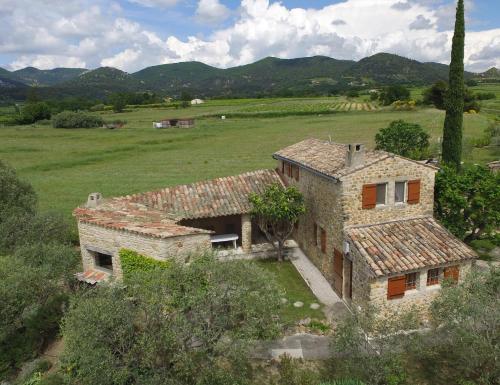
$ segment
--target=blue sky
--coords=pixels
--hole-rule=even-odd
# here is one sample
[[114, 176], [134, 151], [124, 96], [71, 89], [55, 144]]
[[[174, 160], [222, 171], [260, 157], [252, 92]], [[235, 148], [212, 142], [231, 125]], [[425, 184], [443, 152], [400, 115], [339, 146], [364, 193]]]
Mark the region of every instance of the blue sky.
[[[448, 62], [453, 25], [455, 0], [318, 0], [314, 1], [296, 0], [66, 0], [0, 0], [0, 66], [13, 70], [30, 65], [40, 68], [51, 68], [60, 66], [94, 68], [101, 66], [112, 66], [131, 72], [152, 65], [191, 60], [197, 60], [219, 67], [226, 67], [245, 64], [271, 55], [285, 58], [318, 55], [357, 60], [378, 52], [390, 52], [423, 61]], [[493, 66], [500, 67], [500, 0], [466, 0], [467, 30], [465, 64], [469, 70], [481, 71]]]

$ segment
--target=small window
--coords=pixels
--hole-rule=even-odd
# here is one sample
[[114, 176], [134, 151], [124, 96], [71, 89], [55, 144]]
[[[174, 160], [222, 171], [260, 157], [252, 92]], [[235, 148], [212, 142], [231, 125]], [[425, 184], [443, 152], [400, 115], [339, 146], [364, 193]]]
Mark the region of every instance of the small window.
[[96, 267], [97, 267], [109, 270], [113, 270], [112, 260], [112, 256], [107, 254], [96, 252], [95, 255], [95, 263]]
[[396, 182], [395, 185], [395, 203], [404, 203], [406, 200], [406, 182], [404, 181], [400, 182]]
[[439, 283], [439, 270], [438, 268], [436, 269], [432, 269], [428, 270], [427, 277], [427, 286], [435, 285]]
[[406, 274], [405, 279], [405, 290], [409, 290], [416, 289], [417, 283], [417, 274], [416, 272], [414, 273]]
[[322, 227], [321, 232], [321, 251], [324, 253], [326, 253], [326, 232]]
[[386, 199], [387, 183], [383, 183], [381, 184], [377, 184], [376, 187], [376, 204], [379, 205], [385, 205], [386, 203]]

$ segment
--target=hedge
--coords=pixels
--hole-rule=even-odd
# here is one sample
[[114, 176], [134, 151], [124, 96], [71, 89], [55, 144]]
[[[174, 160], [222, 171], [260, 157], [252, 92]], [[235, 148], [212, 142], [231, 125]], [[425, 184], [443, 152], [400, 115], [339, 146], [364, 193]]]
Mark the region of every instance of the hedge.
[[126, 249], [121, 249], [119, 253], [122, 269], [123, 274], [125, 279], [131, 275], [135, 273], [152, 271], [158, 269], [166, 269], [170, 265], [168, 261], [160, 261], [147, 256], [142, 255], [132, 250]]
[[100, 127], [104, 124], [104, 120], [99, 116], [82, 112], [63, 111], [52, 118], [52, 123], [54, 128], [89, 128]]

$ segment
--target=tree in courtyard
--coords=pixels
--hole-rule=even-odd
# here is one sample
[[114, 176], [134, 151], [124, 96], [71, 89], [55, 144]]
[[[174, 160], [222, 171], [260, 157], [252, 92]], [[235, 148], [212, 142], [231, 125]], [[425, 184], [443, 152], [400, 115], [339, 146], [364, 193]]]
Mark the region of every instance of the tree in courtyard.
[[390, 123], [388, 127], [383, 128], [375, 135], [376, 149], [383, 150], [414, 159], [421, 159], [425, 154], [429, 146], [429, 134], [424, 131], [419, 124], [408, 123], [402, 120], [397, 120]]
[[130, 276], [125, 287], [116, 285], [97, 288], [75, 298], [63, 322], [63, 334], [65, 341], [65, 348], [62, 360], [69, 376], [70, 383], [110, 385], [132, 384], [211, 385], [241, 385], [250, 383], [252, 373], [247, 350], [250, 340], [275, 338], [280, 330], [279, 315], [281, 293], [272, 276], [252, 262], [244, 261], [220, 262], [208, 255], [195, 258], [188, 264], [174, 262], [168, 268], [136, 273]]
[[463, 0], [458, 0], [454, 34], [452, 44], [451, 59], [449, 73], [449, 89], [445, 100], [446, 114], [444, 124], [442, 150], [443, 161], [452, 165], [457, 169], [461, 166], [462, 143], [463, 118], [464, 96], [464, 41], [465, 35], [464, 24], [464, 5]]
[[273, 184], [265, 189], [262, 194], [252, 194], [249, 199], [253, 207], [252, 212], [253, 217], [256, 218], [259, 227], [273, 247], [276, 249], [278, 261], [283, 261], [283, 253], [284, 243], [293, 231], [294, 225], [298, 219], [305, 211], [304, 199], [301, 193], [293, 186], [285, 188], [277, 184]]
[[500, 174], [490, 172], [486, 167], [476, 165], [465, 167], [460, 171], [446, 165], [436, 176], [435, 187], [435, 215], [452, 233], [468, 242], [481, 237], [497, 229], [500, 224]]

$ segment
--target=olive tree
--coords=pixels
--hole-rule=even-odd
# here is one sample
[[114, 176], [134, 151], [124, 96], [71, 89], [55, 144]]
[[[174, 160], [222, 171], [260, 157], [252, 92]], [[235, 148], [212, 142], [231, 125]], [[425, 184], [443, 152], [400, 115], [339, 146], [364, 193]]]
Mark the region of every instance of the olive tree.
[[278, 261], [282, 261], [284, 244], [292, 232], [295, 224], [300, 216], [305, 212], [305, 208], [304, 199], [301, 193], [294, 187], [284, 187], [278, 184], [273, 184], [266, 188], [263, 193], [250, 195], [249, 199], [253, 207], [252, 212], [253, 217], [256, 218], [259, 228], [265, 235], [271, 245], [276, 249]]
[[375, 135], [376, 149], [391, 152], [402, 156], [416, 159], [420, 159], [425, 155], [428, 148], [430, 135], [421, 128], [420, 124], [408, 123], [402, 120], [391, 121], [388, 127], [383, 128]]
[[66, 343], [62, 361], [68, 373], [70, 383], [112, 385], [139, 383], [144, 384], [248, 384], [252, 371], [248, 362], [247, 350], [251, 340], [274, 338], [281, 328], [278, 315], [280, 304], [280, 291], [272, 277], [253, 263], [243, 261], [219, 262], [209, 255], [194, 258], [189, 265], [174, 263], [166, 269], [135, 273], [130, 276], [125, 287], [117, 285], [95, 289], [75, 299], [63, 321], [63, 335]]

